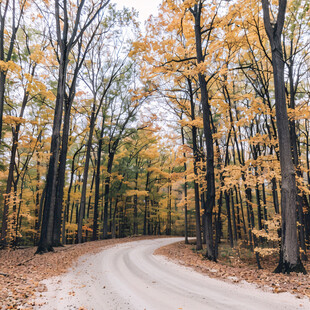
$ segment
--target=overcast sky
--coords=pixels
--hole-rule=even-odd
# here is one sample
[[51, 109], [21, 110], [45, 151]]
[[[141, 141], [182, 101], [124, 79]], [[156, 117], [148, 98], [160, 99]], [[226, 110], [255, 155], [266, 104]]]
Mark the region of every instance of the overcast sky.
[[125, 6], [126, 7], [134, 7], [138, 12], [139, 10], [139, 18], [143, 26], [145, 20], [152, 14], [152, 15], [156, 15], [157, 13], [157, 9], [162, 0], [113, 0], [113, 2], [117, 3], [118, 7], [121, 8]]

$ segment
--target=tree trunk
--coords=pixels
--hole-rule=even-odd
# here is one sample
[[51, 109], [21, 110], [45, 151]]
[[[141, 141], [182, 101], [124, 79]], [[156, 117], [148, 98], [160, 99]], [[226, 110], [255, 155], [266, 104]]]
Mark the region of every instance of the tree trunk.
[[92, 143], [93, 134], [95, 123], [95, 113], [96, 107], [95, 100], [94, 100], [92, 108], [90, 123], [89, 130], [89, 134], [86, 153], [85, 163], [83, 175], [83, 180], [81, 198], [80, 208], [78, 222], [78, 224], [77, 243], [81, 243], [82, 241], [82, 231], [83, 221], [85, 214], [86, 194], [87, 186], [88, 174], [90, 158], [90, 155]]
[[[167, 220], [166, 235], [171, 235], [172, 223], [171, 213], [172, 201], [171, 194], [172, 190], [171, 179], [169, 179], [168, 184], [168, 191], [167, 196], [168, 194], [167, 209]], [[170, 170], [169, 168], [169, 172], [170, 174]]]
[[299, 248], [297, 236], [296, 209], [296, 197], [297, 193], [296, 186], [294, 165], [292, 159], [291, 146], [289, 128], [289, 122], [287, 112], [284, 75], [284, 64], [281, 40], [281, 37], [284, 24], [287, 0], [279, 0], [278, 13], [276, 24], [272, 25], [270, 19], [269, 4], [268, 0], [262, 0], [265, 28], [270, 42], [272, 53], [272, 59], [274, 82], [277, 127], [279, 143], [279, 149], [281, 173], [281, 215], [282, 219], [281, 236], [281, 244], [279, 264], [275, 271], [284, 273], [295, 272], [306, 272], [301, 262], [299, 255]]
[[[206, 257], [211, 260], [215, 260], [214, 244], [213, 239], [212, 214], [215, 203], [215, 188], [214, 165], [214, 160], [213, 139], [211, 125], [211, 112], [207, 90], [206, 76], [203, 73], [199, 72], [198, 76], [200, 88], [201, 103], [203, 114], [203, 124], [204, 134], [206, 142], [207, 171], [206, 175], [207, 185], [207, 192], [205, 208], [204, 212], [205, 214], [205, 222], [207, 228], [206, 243], [207, 250]], [[196, 47], [197, 63], [199, 64], [203, 62], [204, 60], [202, 49], [201, 26], [201, 14], [203, 5], [200, 0], [199, 3], [195, 5], [193, 10], [193, 14], [195, 18], [195, 37]], [[207, 227], [209, 224], [212, 227]]]
[[68, 96], [65, 96], [65, 109], [63, 126], [62, 135], [62, 141], [59, 162], [56, 190], [56, 197], [54, 214], [53, 233], [53, 246], [57, 247], [62, 245], [61, 240], [60, 242], [61, 232], [62, 215], [63, 207], [63, 198], [65, 182], [66, 160], [67, 158], [68, 144], [70, 124], [70, 118], [71, 104], [68, 100]]
[[2, 139], [2, 135], [3, 117], [4, 106], [5, 98], [5, 89], [6, 77], [6, 73], [3, 71], [1, 71], [0, 74], [0, 142]]
[[35, 223], [34, 228], [36, 232], [36, 234], [34, 240], [34, 245], [36, 245], [38, 240], [38, 233], [40, 228], [40, 224], [39, 220], [40, 216], [40, 200], [41, 202], [39, 190], [40, 190], [40, 166], [41, 166], [39, 154], [37, 151], [37, 161], [36, 165], [37, 169], [36, 170], [36, 191], [35, 198], [36, 196], [35, 203], [36, 206], [35, 211]]
[[51, 144], [50, 153], [51, 153], [46, 180], [46, 194], [43, 213], [42, 225], [40, 239], [36, 253], [42, 253], [50, 251], [54, 251], [52, 246], [53, 240], [53, 231], [54, 215], [56, 195], [56, 186], [58, 167], [60, 148], [60, 133], [62, 121], [63, 107], [65, 91], [65, 84], [67, 69], [66, 55], [63, 54], [62, 57], [59, 69], [59, 77], [57, 89], [57, 93], [54, 116]]
[[[185, 240], [185, 244], [189, 244], [188, 237], [188, 196], [187, 189], [188, 191], [187, 174], [187, 167], [186, 158], [186, 154], [184, 151], [183, 155], [184, 161], [185, 159], [184, 166], [184, 198], [185, 202], [184, 209], [184, 228]], [[182, 145], [185, 145], [184, 129], [181, 126], [181, 131]]]
[[103, 117], [98, 145], [97, 156], [96, 176], [95, 181], [95, 198], [94, 209], [93, 230], [93, 234], [92, 239], [93, 241], [98, 239], [98, 219], [99, 211], [98, 213], [99, 205], [100, 185], [100, 177], [101, 157], [103, 140], [104, 128], [105, 118]]
[[[301, 258], [305, 261], [307, 260], [305, 238], [305, 231], [303, 207], [303, 197], [304, 193], [302, 193], [297, 187], [297, 197], [296, 195], [298, 217], [297, 219], [300, 225], [298, 225], [298, 231], [300, 246], [302, 250], [301, 254]], [[296, 125], [294, 119], [289, 119], [289, 125], [290, 137], [292, 153], [293, 161], [296, 171], [298, 177], [303, 178], [302, 173], [300, 169], [299, 162], [299, 158], [297, 146], [298, 140], [296, 133]], [[289, 108], [295, 111], [295, 98], [296, 88], [294, 84], [293, 69], [294, 64], [293, 59], [293, 55], [291, 55], [291, 60], [288, 66], [289, 80], [290, 89]], [[293, 48], [291, 46], [291, 54]]]
[[[201, 230], [200, 215], [199, 189], [199, 186], [196, 180], [194, 180], [195, 205], [195, 209], [196, 229], [196, 250], [201, 250], [202, 248]], [[191, 129], [193, 145], [194, 165], [194, 173], [196, 177], [198, 175], [197, 168], [197, 164], [199, 160], [198, 148], [197, 143], [197, 128], [196, 126], [192, 126], [192, 131]], [[190, 96], [191, 112], [191, 119], [195, 121], [195, 108], [193, 95], [192, 86], [190, 79], [187, 79], [188, 83], [188, 88]]]
[[230, 196], [228, 190], [225, 190], [225, 197], [227, 213], [228, 229], [228, 236], [230, 243], [231, 248], [235, 247], [234, 246], [233, 236], [232, 229], [231, 218], [230, 201]]
[[110, 186], [110, 182], [111, 178], [110, 176], [112, 171], [112, 167], [115, 153], [113, 152], [114, 151], [110, 152], [108, 156], [108, 160], [107, 171], [108, 175], [105, 180], [105, 185], [104, 204], [103, 224], [103, 239], [107, 239], [108, 237], [108, 206], [109, 202]]
[[[136, 235], [138, 234], [138, 198], [136, 193], [133, 198], [134, 200], [134, 217], [133, 230], [133, 234]], [[138, 168], [138, 157], [136, 157], [136, 168], [137, 170], [135, 176], [135, 189], [137, 192], [138, 188], [138, 175], [139, 177]]]
[[[144, 214], [143, 231], [143, 235], [147, 235], [148, 218], [150, 217], [148, 216], [149, 210], [149, 198], [147, 194], [145, 197], [145, 207]], [[149, 185], [150, 173], [151, 172], [147, 171], [146, 180], [145, 191], [148, 192], [149, 192]], [[148, 167], [149, 169], [151, 165], [151, 161], [149, 161], [148, 163]]]

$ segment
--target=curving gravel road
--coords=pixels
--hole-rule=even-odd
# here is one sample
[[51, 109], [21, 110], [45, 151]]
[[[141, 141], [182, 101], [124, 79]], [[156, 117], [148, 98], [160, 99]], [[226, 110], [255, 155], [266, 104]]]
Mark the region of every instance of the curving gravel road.
[[274, 294], [256, 289], [254, 285], [246, 284], [231, 284], [202, 275], [190, 269], [171, 262], [160, 256], [153, 255], [154, 250], [162, 246], [181, 240], [181, 238], [167, 238], [161, 239], [146, 240], [124, 243], [87, 257], [83, 257], [78, 261], [77, 265], [66, 274], [62, 276], [49, 279], [44, 282], [49, 290], [35, 301], [44, 304], [36, 309], [50, 310], [54, 309], [61, 310], [69, 309], [122, 310], [175, 310], [180, 309], [184, 310], [225, 309], [233, 310], [268, 309], [277, 310], [290, 309], [310, 309], [310, 300], [298, 299], [288, 293]]

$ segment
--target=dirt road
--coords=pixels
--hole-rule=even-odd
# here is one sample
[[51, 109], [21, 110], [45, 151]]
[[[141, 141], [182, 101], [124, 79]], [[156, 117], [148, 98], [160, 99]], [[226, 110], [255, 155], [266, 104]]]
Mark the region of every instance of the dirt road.
[[37, 309], [50, 310], [54, 309], [61, 310], [68, 309], [123, 310], [175, 310], [180, 309], [185, 310], [224, 309], [237, 310], [264, 309], [280, 310], [287, 309], [310, 309], [310, 300], [298, 299], [287, 293], [275, 294], [262, 291], [249, 284], [233, 284], [210, 278], [194, 271], [169, 261], [160, 256], [153, 255], [154, 250], [167, 244], [181, 240], [180, 238], [145, 240], [121, 244], [88, 257], [84, 256], [78, 262], [68, 273], [60, 277], [55, 277], [44, 282], [49, 290], [36, 300], [43, 305]]

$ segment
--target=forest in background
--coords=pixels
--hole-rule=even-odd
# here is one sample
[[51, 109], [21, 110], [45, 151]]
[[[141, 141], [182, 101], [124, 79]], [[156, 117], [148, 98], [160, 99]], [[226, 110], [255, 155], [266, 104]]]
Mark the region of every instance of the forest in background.
[[7, 0], [0, 3], [0, 102], [1, 156], [0, 185], [1, 246], [37, 245], [40, 254], [63, 244], [136, 235], [176, 235], [197, 236], [196, 250], [204, 248], [207, 259], [216, 260], [220, 241], [229, 242], [230, 246], [251, 249], [260, 268], [260, 257], [281, 251], [278, 272], [303, 271], [302, 260], [306, 260], [310, 239], [309, 189], [310, 175], [309, 146], [309, 5], [307, 1], [272, 1], [164, 0], [157, 15], [149, 18], [144, 31], [140, 31], [135, 10], [131, 9], [118, 10], [110, 1], [64, 1]]

